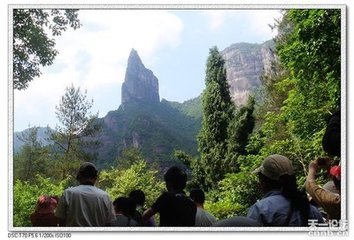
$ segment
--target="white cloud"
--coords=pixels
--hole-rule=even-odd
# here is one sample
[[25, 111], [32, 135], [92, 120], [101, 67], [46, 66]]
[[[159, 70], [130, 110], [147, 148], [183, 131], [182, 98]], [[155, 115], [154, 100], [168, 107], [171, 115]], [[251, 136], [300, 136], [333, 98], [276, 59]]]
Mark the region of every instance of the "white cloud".
[[[34, 119], [54, 125], [55, 119], [54, 108], [65, 91], [65, 87], [72, 83], [76, 86], [80, 86], [82, 90], [87, 89], [89, 98], [103, 98], [105, 89], [113, 84], [120, 85], [124, 80], [126, 62], [131, 48], [135, 48], [148, 67], [155, 60], [154, 53], [158, 50], [164, 48], [173, 48], [178, 46], [183, 28], [182, 22], [174, 15], [165, 11], [129, 10], [122, 10], [118, 11], [109, 9], [110, 10], [79, 10], [79, 18], [83, 26], [76, 30], [69, 29], [56, 39], [56, 47], [59, 51], [59, 55], [57, 56], [53, 65], [42, 70], [43, 73], [41, 77], [32, 81], [29, 88], [24, 91], [16, 91], [14, 97], [15, 124], [21, 129], [27, 126], [28, 122], [36, 126], [30, 119]], [[107, 105], [113, 104], [111, 110], [116, 108], [118, 100], [112, 103], [111, 99], [116, 97], [107, 96]], [[42, 115], [44, 119], [39, 119]]]
[[214, 11], [216, 10], [212, 11], [209, 10], [204, 12], [205, 14], [209, 19], [209, 26], [212, 31], [214, 31], [218, 29], [225, 21], [229, 14], [227, 12], [223, 11], [218, 11], [220, 10]]
[[83, 51], [90, 57], [86, 73], [82, 78], [82, 84], [87, 83], [87, 88], [93, 89], [101, 85], [112, 83], [119, 83], [123, 82], [122, 69], [125, 69], [126, 61], [131, 48], [135, 48], [146, 63], [152, 58], [155, 51], [160, 48], [167, 47], [176, 47], [180, 41], [180, 37], [183, 27], [182, 23], [176, 16], [164, 11], [148, 11], [140, 10], [134, 11], [122, 10], [118, 11], [108, 10], [82, 10], [79, 16], [83, 25], [81, 29], [74, 31], [70, 31], [70, 35], [58, 40], [58, 45], [61, 49], [61, 56], [57, 56], [59, 61], [71, 61], [66, 64], [77, 65], [75, 57], [78, 52]]
[[248, 15], [248, 17], [246, 17], [247, 21], [250, 23], [251, 31], [253, 31], [260, 35], [264, 35], [272, 37], [276, 36], [277, 32], [274, 28], [273, 32], [269, 26], [270, 25], [274, 25], [275, 21], [275, 19], [279, 19], [281, 16], [281, 12], [278, 10], [256, 10], [258, 11], [254, 11], [254, 15]]
[[209, 22], [209, 27], [211, 31], [216, 31], [222, 27], [226, 23], [231, 22], [235, 23], [235, 28], [247, 28], [249, 32], [253, 32], [254, 34], [267, 39], [271, 38], [277, 34], [276, 30], [272, 32], [272, 31], [268, 25], [274, 23], [274, 19], [278, 19], [281, 15], [279, 10], [271, 9], [266, 10], [262, 9], [255, 9], [251, 10], [245, 9], [238, 10], [209, 10], [202, 12], [207, 18]]

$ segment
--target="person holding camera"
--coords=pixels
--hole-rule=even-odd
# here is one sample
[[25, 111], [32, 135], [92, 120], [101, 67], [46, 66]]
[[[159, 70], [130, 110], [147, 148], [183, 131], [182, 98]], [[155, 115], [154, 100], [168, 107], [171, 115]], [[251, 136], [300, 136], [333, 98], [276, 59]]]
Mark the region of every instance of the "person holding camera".
[[321, 187], [316, 183], [316, 174], [318, 170], [322, 168], [324, 169], [328, 169], [331, 177], [333, 181], [335, 188], [340, 192], [340, 178], [341, 174], [340, 170], [340, 166], [336, 166], [330, 167], [331, 158], [319, 158], [310, 162], [309, 166], [309, 170], [306, 182], [306, 189], [309, 194], [312, 198], [327, 214], [327, 220], [334, 219], [340, 219], [340, 201], [341, 203], [340, 194], [328, 191]]
[[[306, 189], [309, 194], [312, 198], [327, 214], [327, 220], [334, 219], [340, 219], [341, 200], [340, 193], [341, 169], [340, 163], [336, 164], [338, 165], [331, 166], [332, 158], [330, 158], [335, 156], [340, 157], [341, 149], [340, 124], [340, 111], [338, 110], [333, 113], [333, 114], [329, 120], [325, 133], [323, 137], [322, 142], [323, 150], [328, 153], [332, 157], [321, 157], [313, 161], [311, 161], [308, 167], [308, 173], [306, 181]], [[327, 170], [332, 180], [335, 187], [336, 192], [327, 190], [319, 186], [316, 182], [316, 174], [319, 169], [323, 169]]]

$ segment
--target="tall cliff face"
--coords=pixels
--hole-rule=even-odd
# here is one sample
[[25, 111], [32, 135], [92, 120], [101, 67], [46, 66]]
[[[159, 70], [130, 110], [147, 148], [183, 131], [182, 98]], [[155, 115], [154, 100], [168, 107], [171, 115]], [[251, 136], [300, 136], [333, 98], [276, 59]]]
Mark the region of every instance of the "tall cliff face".
[[222, 57], [225, 61], [225, 66], [227, 74], [227, 78], [230, 86], [230, 94], [235, 104], [239, 106], [245, 104], [251, 91], [252, 91], [261, 85], [260, 78], [264, 72], [270, 71], [272, 62], [276, 59], [275, 55], [273, 51], [274, 47], [274, 41], [268, 41], [262, 44], [238, 43], [232, 45], [221, 52]]
[[124, 82], [122, 86], [122, 98], [121, 100], [122, 104], [129, 102], [135, 101], [141, 101], [149, 103], [158, 103], [160, 100], [159, 96], [158, 79], [154, 76], [153, 72], [145, 67], [140, 58], [136, 50], [132, 49], [129, 56], [128, 61]]

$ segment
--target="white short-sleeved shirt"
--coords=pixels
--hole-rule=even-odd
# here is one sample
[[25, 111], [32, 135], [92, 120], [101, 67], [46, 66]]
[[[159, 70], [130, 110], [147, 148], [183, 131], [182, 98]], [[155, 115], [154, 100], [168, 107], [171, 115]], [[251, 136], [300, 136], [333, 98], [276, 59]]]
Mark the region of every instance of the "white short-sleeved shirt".
[[79, 186], [66, 189], [61, 197], [57, 207], [55, 215], [60, 218], [65, 220], [66, 226], [104, 226], [112, 222], [115, 218], [114, 210], [112, 202], [108, 194], [104, 191], [94, 186], [88, 185], [79, 185]]

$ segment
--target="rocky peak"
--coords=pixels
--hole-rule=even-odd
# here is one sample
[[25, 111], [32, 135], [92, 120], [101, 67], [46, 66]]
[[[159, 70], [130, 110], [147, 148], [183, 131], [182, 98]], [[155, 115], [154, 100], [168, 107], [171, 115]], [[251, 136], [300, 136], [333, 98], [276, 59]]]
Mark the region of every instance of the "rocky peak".
[[222, 57], [224, 58], [227, 77], [230, 87], [230, 94], [235, 104], [239, 106], [245, 104], [250, 93], [261, 85], [261, 81], [260, 78], [265, 71], [269, 71], [271, 67], [271, 63], [276, 59], [273, 51], [274, 47], [274, 41], [268, 41], [262, 44], [238, 43], [232, 45], [221, 52]]
[[152, 103], [156, 103], [160, 101], [159, 97], [158, 80], [151, 70], [147, 69], [142, 62], [136, 50], [132, 49], [129, 56], [127, 66], [124, 82], [122, 86], [122, 98], [121, 100], [122, 104], [132, 101], [140, 101]]

